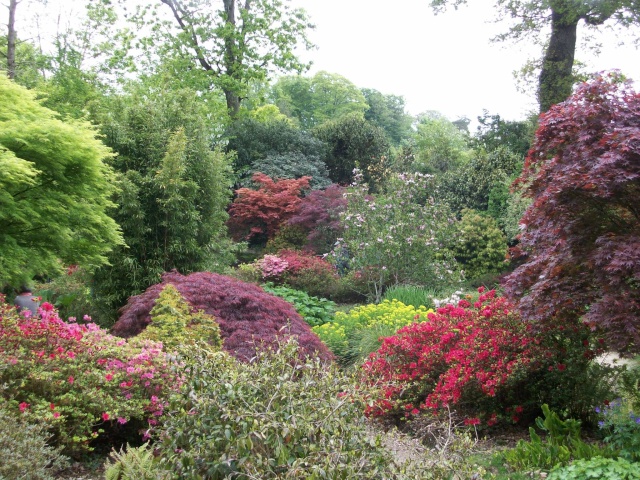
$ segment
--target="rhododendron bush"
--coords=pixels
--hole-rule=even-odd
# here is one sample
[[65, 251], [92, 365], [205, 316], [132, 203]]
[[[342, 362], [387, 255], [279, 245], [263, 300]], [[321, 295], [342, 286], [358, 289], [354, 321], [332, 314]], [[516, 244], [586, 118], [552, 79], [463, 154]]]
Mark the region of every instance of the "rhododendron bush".
[[[580, 398], [601, 393], [589, 383], [595, 378], [590, 375], [590, 361], [596, 353], [592, 348], [587, 327], [579, 326], [569, 330], [552, 330], [542, 333], [534, 331], [533, 325], [523, 322], [506, 299], [496, 296], [495, 291], [484, 292], [481, 288], [481, 296], [472, 306], [465, 298], [455, 306], [450, 304], [428, 315], [428, 321], [403, 327], [393, 336], [384, 339], [379, 350], [371, 355], [363, 367], [368, 380], [383, 384], [383, 398], [375, 399], [366, 411], [369, 415], [416, 414], [423, 410], [437, 411], [445, 407], [452, 407], [466, 415], [468, 424], [484, 422], [490, 426], [502, 419], [516, 422], [534, 415], [543, 401], [582, 413], [592, 403], [590, 398]], [[571, 405], [567, 400], [567, 394], [576, 397]], [[581, 394], [575, 392], [581, 388], [588, 391]]]
[[128, 341], [112, 336], [94, 324], [67, 323], [61, 320], [51, 305], [44, 302], [38, 315], [26, 316], [19, 314], [0, 297], [0, 385], [5, 385], [0, 394], [8, 408], [34, 422], [43, 422], [53, 434], [54, 442], [64, 447], [66, 454], [77, 455], [90, 449], [90, 442], [100, 436], [106, 428], [124, 425], [132, 422], [142, 428], [141, 434], [153, 427], [161, 416], [170, 389], [179, 387], [180, 379], [171, 370], [160, 343]]

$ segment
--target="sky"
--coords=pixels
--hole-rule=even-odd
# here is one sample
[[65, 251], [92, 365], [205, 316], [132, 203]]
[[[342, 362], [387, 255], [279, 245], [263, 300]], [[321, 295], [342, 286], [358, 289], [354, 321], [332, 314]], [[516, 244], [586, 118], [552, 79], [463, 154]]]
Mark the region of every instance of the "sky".
[[[492, 43], [489, 39], [508, 30], [508, 22], [495, 22], [497, 14], [493, 0], [471, 0], [469, 5], [435, 15], [429, 6], [429, 0], [395, 0], [391, 2], [378, 0], [292, 0], [292, 4], [305, 9], [316, 26], [310, 37], [318, 49], [302, 53], [304, 58], [313, 62], [311, 74], [323, 70], [342, 75], [361, 88], [375, 88], [383, 93], [403, 96], [409, 113], [414, 115], [429, 110], [436, 110], [453, 120], [465, 116], [473, 121], [485, 110], [509, 120], [522, 120], [531, 112], [537, 112], [535, 85], [529, 87], [526, 94], [517, 90], [513, 72], [520, 69], [529, 58], [539, 58], [541, 50], [531, 42]], [[618, 46], [619, 40], [610, 32], [598, 37], [604, 47], [598, 58], [587, 50], [581, 50], [575, 57], [588, 64], [588, 71], [599, 71], [617, 68], [629, 77], [640, 81], [640, 51], [635, 48], [628, 33], [621, 37], [629, 44], [624, 47]]]

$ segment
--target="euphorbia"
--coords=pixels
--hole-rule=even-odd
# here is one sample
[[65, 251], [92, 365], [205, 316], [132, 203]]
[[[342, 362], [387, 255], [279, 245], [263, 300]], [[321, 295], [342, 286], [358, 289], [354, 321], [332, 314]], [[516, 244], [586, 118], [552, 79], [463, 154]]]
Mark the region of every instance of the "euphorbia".
[[54, 441], [64, 446], [68, 454], [79, 454], [89, 449], [89, 442], [100, 435], [106, 422], [126, 423], [134, 419], [142, 426], [145, 421], [151, 427], [163, 413], [164, 400], [170, 391], [180, 386], [180, 379], [171, 369], [159, 343], [152, 342], [128, 341], [112, 336], [94, 324], [67, 323], [61, 320], [51, 305], [45, 302], [36, 316], [26, 318], [20, 315], [0, 297], [0, 364], [5, 366], [0, 372], [0, 383], [5, 386], [0, 395], [14, 407], [17, 414], [29, 415], [35, 421], [45, 421], [54, 435]]

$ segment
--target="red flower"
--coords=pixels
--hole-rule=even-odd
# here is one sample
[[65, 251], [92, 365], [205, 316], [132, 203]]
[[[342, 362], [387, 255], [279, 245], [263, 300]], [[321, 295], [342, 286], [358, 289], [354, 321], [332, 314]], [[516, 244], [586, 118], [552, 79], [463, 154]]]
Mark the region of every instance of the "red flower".
[[564, 371], [566, 369], [566, 365], [564, 364], [559, 364], [558, 363], [557, 368], [560, 371]]
[[29, 408], [30, 404], [25, 402], [21, 402], [19, 405], [20, 412], [23, 412]]
[[468, 418], [464, 420], [464, 424], [467, 425], [479, 425], [481, 422], [479, 418], [475, 417], [471, 418]]
[[41, 304], [41, 309], [47, 312], [49, 312], [53, 310], [54, 308], [54, 306], [48, 302], [45, 302]]
[[107, 381], [111, 381], [113, 379], [113, 375], [110, 373], [109, 373], [105, 375], [105, 380]]
[[69, 376], [68, 378], [68, 382], [71, 384], [75, 383], [73, 382], [75, 381], [73, 376]]
[[108, 413], [107, 414], [106, 412], [101, 415], [103, 421], [105, 421], [109, 420], [110, 417]]

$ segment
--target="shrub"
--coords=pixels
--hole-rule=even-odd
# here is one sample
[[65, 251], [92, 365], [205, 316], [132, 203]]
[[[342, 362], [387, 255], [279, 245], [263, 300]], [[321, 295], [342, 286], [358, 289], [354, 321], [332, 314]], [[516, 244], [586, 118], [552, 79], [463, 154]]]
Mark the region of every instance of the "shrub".
[[636, 480], [640, 479], [640, 463], [632, 463], [622, 458], [612, 459], [614, 458], [592, 457], [594, 458], [577, 460], [566, 466], [560, 466], [552, 470], [547, 478], [550, 480], [584, 480], [588, 479], [609, 480]]
[[581, 416], [588, 415], [589, 406], [609, 393], [602, 368], [590, 369], [594, 353], [588, 341], [588, 326], [575, 327], [575, 332], [562, 326], [542, 332], [535, 331], [532, 325], [523, 322], [505, 299], [496, 296], [495, 291], [485, 292], [480, 288], [481, 295], [472, 306], [465, 298], [455, 306], [450, 304], [429, 315], [429, 321], [403, 327], [394, 336], [383, 339], [382, 345], [363, 366], [371, 381], [386, 382], [385, 394], [367, 412], [374, 415], [398, 414], [419, 409], [437, 410], [444, 406], [454, 406], [473, 423], [484, 421], [490, 426], [496, 424], [500, 418], [517, 422], [535, 413], [541, 401], [564, 408]]
[[182, 393], [171, 402], [171, 418], [166, 424], [156, 445], [165, 468], [180, 478], [189, 479], [258, 478], [262, 479], [291, 478], [355, 478], [378, 479], [395, 478], [389, 453], [367, 432], [362, 414], [362, 395], [353, 387], [355, 379], [333, 367], [328, 368], [317, 359], [300, 360], [300, 347], [293, 339], [270, 350], [255, 351], [256, 358], [248, 364], [240, 365], [222, 353], [197, 357], [188, 367], [189, 378]]
[[320, 298], [309, 295], [305, 292], [282, 286], [275, 286], [271, 284], [262, 285], [264, 291], [282, 298], [293, 305], [296, 310], [311, 327], [322, 325], [333, 320], [334, 315], [336, 308], [335, 303], [324, 298]]
[[10, 412], [3, 405], [0, 409], [0, 478], [4, 479], [45, 480], [53, 480], [57, 471], [63, 469], [66, 465], [66, 459], [60, 453], [61, 447], [55, 448], [48, 445], [50, 435], [47, 431], [46, 423], [32, 424], [25, 419], [26, 415], [22, 415], [16, 412]]
[[190, 307], [173, 285], [168, 283], [160, 293], [150, 313], [152, 322], [140, 335], [139, 339], [147, 339], [162, 343], [166, 351], [191, 347], [197, 342], [201, 342], [205, 345], [215, 350], [220, 349], [222, 345], [220, 334], [220, 328], [213, 317], [201, 311], [192, 313]]
[[122, 449], [118, 452], [113, 450], [110, 457], [105, 463], [105, 480], [156, 480], [169, 478], [168, 472], [162, 472], [159, 466], [159, 461], [154, 456], [153, 450], [149, 447], [149, 443], [145, 443], [139, 447], [130, 447], [128, 444], [126, 450]]
[[263, 237], [267, 240], [273, 238], [279, 227], [293, 215], [297, 210], [302, 192], [309, 188], [309, 177], [305, 177], [295, 180], [273, 180], [266, 175], [257, 172], [252, 178], [258, 186], [257, 190], [246, 188], [241, 188], [236, 191], [236, 198], [229, 210], [229, 223], [230, 231], [236, 240], [244, 239], [248, 240]]
[[115, 441], [123, 441], [118, 436], [118, 426], [129, 422], [142, 427], [155, 425], [163, 410], [163, 401], [170, 389], [178, 387], [181, 379], [169, 369], [169, 365], [160, 345], [147, 341], [127, 341], [110, 335], [93, 324], [80, 325], [61, 321], [50, 304], [44, 303], [38, 315], [27, 319], [16, 314], [14, 308], [4, 304], [0, 305], [0, 363], [7, 366], [0, 374], [0, 383], [7, 387], [0, 392], [6, 401], [8, 410], [15, 413], [22, 412], [27, 420], [46, 421], [55, 443], [64, 447], [65, 453], [76, 456], [92, 449], [90, 442], [105, 432], [115, 435]]
[[296, 335], [305, 354], [315, 354], [327, 361], [333, 358], [331, 354], [291, 305], [281, 299], [264, 292], [260, 287], [210, 272], [199, 272], [184, 276], [176, 272], [164, 273], [162, 283], [150, 287], [140, 295], [130, 298], [113, 330], [116, 335], [127, 337], [139, 334], [151, 321], [151, 311], [156, 299], [167, 284], [172, 284], [180, 293], [193, 309], [203, 311], [207, 314], [214, 316], [219, 325], [223, 342], [223, 348], [238, 358], [248, 360], [254, 356], [256, 346], [273, 344], [280, 335]]
[[587, 459], [598, 456], [611, 456], [612, 452], [599, 447], [585, 443], [580, 437], [580, 428], [581, 422], [573, 419], [563, 420], [545, 404], [542, 409], [545, 418], [536, 418], [536, 426], [546, 433], [545, 440], [542, 440], [533, 427], [529, 428], [531, 441], [520, 440], [515, 448], [504, 451], [504, 458], [509, 465], [518, 470], [526, 470], [541, 469], [548, 470], [557, 465], [565, 465], [572, 460]]
[[264, 250], [265, 253], [270, 253], [274, 254], [281, 250], [292, 250], [301, 249], [306, 243], [307, 232], [301, 227], [295, 225], [285, 224], [280, 227], [275, 235], [272, 239], [268, 240]]
[[383, 296], [383, 300], [398, 300], [406, 305], [410, 305], [416, 308], [423, 306], [429, 308], [434, 308], [434, 303], [433, 299], [437, 296], [437, 292], [433, 289], [428, 289], [420, 286], [412, 285], [395, 285], [386, 290]]
[[263, 159], [259, 159], [253, 162], [248, 173], [261, 172], [275, 179], [294, 179], [304, 177], [310, 177], [310, 187], [314, 189], [324, 188], [331, 184], [326, 165], [320, 156], [312, 156], [297, 152], [288, 152], [286, 153], [270, 153]]
[[505, 261], [508, 251], [506, 238], [496, 224], [494, 219], [471, 210], [463, 210], [461, 219], [456, 226], [457, 232], [450, 242], [449, 247], [459, 265], [464, 271], [465, 279], [470, 280], [488, 274], [497, 273], [504, 269], [506, 265]]
[[337, 311], [334, 321], [315, 328], [314, 330], [340, 360], [344, 364], [352, 364], [378, 349], [380, 345], [380, 338], [392, 335], [401, 327], [417, 322], [426, 321], [430, 311], [423, 307], [416, 308], [412, 306], [408, 306], [396, 300], [390, 301], [386, 300], [378, 304], [373, 304], [357, 307], [346, 313]]
[[618, 399], [602, 407], [595, 410], [602, 416], [597, 425], [605, 432], [604, 442], [617, 450], [620, 456], [632, 462], [636, 462], [640, 461], [640, 416], [636, 415], [632, 409], [630, 403], [626, 402], [621, 399]]

